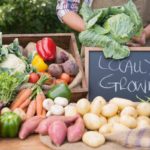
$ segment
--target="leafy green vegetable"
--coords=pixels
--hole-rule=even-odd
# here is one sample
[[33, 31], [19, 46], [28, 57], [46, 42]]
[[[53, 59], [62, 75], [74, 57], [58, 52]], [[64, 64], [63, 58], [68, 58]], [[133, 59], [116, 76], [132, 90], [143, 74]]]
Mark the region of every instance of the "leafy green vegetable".
[[129, 56], [130, 52], [129, 48], [125, 45], [126, 43], [130, 41], [133, 36], [138, 35], [140, 34], [143, 28], [142, 27], [142, 21], [137, 10], [135, 4], [131, 1], [133, 0], [128, 0], [130, 1], [122, 6], [120, 6], [93, 10], [85, 3], [83, 3], [80, 13], [86, 23], [86, 30], [80, 33], [79, 35], [79, 39], [81, 43], [85, 46], [95, 46], [102, 47], [103, 49], [104, 54], [105, 58], [122, 59]]
[[4, 71], [0, 70], [0, 105], [2, 106], [8, 104], [11, 100], [12, 102], [12, 99], [16, 92], [18, 87], [25, 81], [27, 76], [24, 74], [20, 73], [16, 73], [12, 75], [7, 71], [3, 72]]

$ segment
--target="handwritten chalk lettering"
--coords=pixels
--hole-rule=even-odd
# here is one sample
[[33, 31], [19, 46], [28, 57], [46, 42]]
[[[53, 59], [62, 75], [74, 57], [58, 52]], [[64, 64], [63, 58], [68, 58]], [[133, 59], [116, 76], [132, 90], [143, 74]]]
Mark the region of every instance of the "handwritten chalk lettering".
[[131, 93], [141, 91], [145, 94], [149, 92], [150, 90], [150, 81], [147, 81], [145, 80], [141, 82], [139, 81], [132, 81], [134, 80], [127, 81], [129, 80], [125, 77], [123, 77], [118, 81], [112, 82], [114, 81], [110, 81], [113, 76], [115, 75], [112, 74], [110, 74], [102, 78], [101, 79], [99, 83], [99, 85], [101, 88], [108, 89], [114, 89], [114, 93], [115, 92], [126, 90], [130, 92]]
[[107, 65], [105, 61], [105, 64], [102, 59], [102, 56], [100, 56], [98, 64], [99, 69], [104, 70], [109, 70], [115, 72], [119, 71], [124, 74], [128, 72], [131, 74], [129, 75], [133, 75], [135, 73], [146, 74], [149, 72], [143, 69], [145, 68], [143, 66], [147, 64], [150, 64], [150, 61], [149, 61], [145, 59], [143, 63], [140, 59], [138, 62], [132, 62], [131, 60], [127, 60], [119, 61], [115, 63], [114, 62], [113, 60], [108, 62]]

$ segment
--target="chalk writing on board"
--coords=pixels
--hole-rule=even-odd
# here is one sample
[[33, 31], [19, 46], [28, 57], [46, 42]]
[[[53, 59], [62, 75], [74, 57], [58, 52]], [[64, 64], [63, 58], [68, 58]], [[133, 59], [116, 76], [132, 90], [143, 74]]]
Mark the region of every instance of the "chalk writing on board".
[[[141, 79], [140, 81], [136, 81], [136, 77], [134, 81], [132, 78], [132, 80], [128, 77], [126, 77], [126, 73], [127, 74], [134, 77], [137, 74], [141, 74], [141, 76], [147, 74], [145, 75], [150, 75], [150, 69], [148, 68], [143, 67], [148, 64], [150, 65], [150, 60], [146, 59], [144, 59], [144, 61], [139, 60], [135, 62], [136, 61], [128, 60], [117, 61], [114, 66], [113, 59], [112, 61], [108, 61], [108, 63], [103, 64], [102, 56], [100, 56], [99, 59], [98, 66], [100, 70], [100, 71], [107, 70], [108, 73], [104, 75], [104, 76], [100, 78], [99, 85], [101, 88], [108, 89], [113, 89], [116, 93], [119, 91], [126, 90], [131, 93], [141, 91], [146, 94], [146, 93], [150, 92], [150, 81], [148, 81], [145, 79]], [[121, 73], [122, 75], [120, 78], [116, 79], [115, 76], [116, 73]]]

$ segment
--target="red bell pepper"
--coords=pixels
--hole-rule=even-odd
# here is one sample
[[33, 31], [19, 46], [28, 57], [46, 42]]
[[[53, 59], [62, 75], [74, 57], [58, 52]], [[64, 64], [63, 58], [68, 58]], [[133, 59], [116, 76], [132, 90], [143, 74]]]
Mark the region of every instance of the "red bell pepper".
[[51, 61], [55, 59], [56, 55], [56, 45], [52, 39], [50, 38], [46, 38], [48, 37], [44, 38], [43, 39], [38, 41], [36, 44], [36, 49], [38, 53], [43, 59], [43, 60], [47, 61]]

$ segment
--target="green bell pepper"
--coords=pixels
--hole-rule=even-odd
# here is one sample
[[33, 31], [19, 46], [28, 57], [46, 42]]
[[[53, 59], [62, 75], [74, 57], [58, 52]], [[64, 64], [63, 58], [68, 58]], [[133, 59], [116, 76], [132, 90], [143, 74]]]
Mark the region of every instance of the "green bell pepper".
[[57, 97], [63, 97], [68, 99], [69, 100], [70, 100], [72, 95], [71, 91], [67, 85], [63, 83], [56, 85], [53, 87], [51, 87], [53, 88], [48, 91], [46, 96], [49, 98], [54, 99]]
[[3, 114], [0, 116], [0, 137], [2, 137], [7, 138], [5, 137], [11, 138], [16, 137], [18, 134], [21, 123], [21, 119], [16, 113], [12, 112], [7, 112]]

